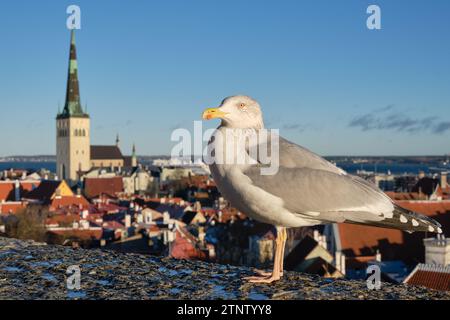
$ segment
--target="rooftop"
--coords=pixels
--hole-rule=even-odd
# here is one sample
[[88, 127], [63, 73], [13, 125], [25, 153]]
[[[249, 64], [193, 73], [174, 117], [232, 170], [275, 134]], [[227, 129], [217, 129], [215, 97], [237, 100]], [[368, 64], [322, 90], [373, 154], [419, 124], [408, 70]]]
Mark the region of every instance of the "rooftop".
[[123, 160], [123, 156], [119, 147], [115, 145], [91, 145], [90, 148], [91, 160]]
[[450, 266], [445, 266], [425, 264], [418, 264], [412, 272], [404, 281], [406, 283], [412, 285], [420, 286], [424, 286], [438, 290], [443, 290], [450, 291]]

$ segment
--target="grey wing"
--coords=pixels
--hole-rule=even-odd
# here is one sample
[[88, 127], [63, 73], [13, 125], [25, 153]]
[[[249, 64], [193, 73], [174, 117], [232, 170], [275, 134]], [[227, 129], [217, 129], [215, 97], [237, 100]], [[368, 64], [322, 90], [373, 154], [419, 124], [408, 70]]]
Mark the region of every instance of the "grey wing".
[[250, 179], [254, 185], [278, 197], [283, 199], [285, 208], [298, 215], [311, 217], [327, 222], [346, 222], [379, 226], [415, 231], [431, 231], [430, 224], [434, 228], [440, 226], [429, 218], [400, 209], [380, 190], [370, 183], [358, 177], [350, 175], [342, 175], [327, 171], [308, 168], [294, 168], [280, 167], [276, 175], [261, 175], [259, 166], [253, 166], [244, 172]]
[[268, 134], [268, 150], [271, 150], [272, 139], [278, 139], [279, 161], [279, 165], [283, 167], [290, 168], [309, 168], [313, 169], [322, 170], [339, 174], [347, 174], [346, 172], [330, 162], [318, 155], [305, 148], [287, 140], [280, 136], [276, 135], [273, 137]]

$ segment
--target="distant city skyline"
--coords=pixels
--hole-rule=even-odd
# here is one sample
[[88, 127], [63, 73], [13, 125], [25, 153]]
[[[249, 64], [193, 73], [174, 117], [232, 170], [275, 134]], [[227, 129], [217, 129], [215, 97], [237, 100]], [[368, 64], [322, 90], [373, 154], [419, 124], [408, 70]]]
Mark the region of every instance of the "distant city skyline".
[[[129, 155], [134, 141], [139, 155], [167, 155], [175, 143], [170, 141], [171, 131], [178, 127], [193, 129], [193, 120], [199, 120], [204, 108], [218, 105], [225, 96], [246, 93], [259, 101], [266, 116], [266, 127], [279, 128], [283, 136], [322, 155], [441, 155], [450, 153], [450, 45], [448, 41], [450, 2], [442, 1], [367, 1], [354, 0], [342, 2], [316, 1], [240, 1], [214, 2], [208, 1], [130, 2], [48, 1], [32, 2], [19, 0], [2, 5], [0, 12], [0, 36], [2, 40], [0, 86], [0, 104], [3, 110], [0, 156], [55, 154], [55, 118], [65, 99], [70, 33], [66, 26], [66, 8], [73, 3], [81, 7], [82, 29], [76, 31], [81, 102], [91, 116], [91, 140], [93, 144], [112, 144], [120, 133], [122, 151]], [[366, 8], [371, 4], [379, 4], [382, 14], [382, 30], [368, 30], [366, 26]], [[217, 127], [217, 123], [203, 123], [204, 128]]]

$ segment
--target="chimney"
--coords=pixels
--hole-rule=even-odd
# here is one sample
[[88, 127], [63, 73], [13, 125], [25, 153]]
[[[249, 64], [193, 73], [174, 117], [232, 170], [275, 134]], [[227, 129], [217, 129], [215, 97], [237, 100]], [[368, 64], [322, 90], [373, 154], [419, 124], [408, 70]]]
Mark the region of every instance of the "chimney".
[[379, 250], [376, 251], [375, 259], [377, 262], [381, 262], [382, 258], [381, 254]]
[[125, 216], [125, 226], [126, 228], [130, 228], [131, 226], [131, 215], [127, 214]]
[[318, 230], [314, 230], [313, 232], [313, 236], [314, 240], [320, 244], [320, 235]]
[[208, 256], [210, 259], [214, 259], [216, 258], [216, 254], [214, 245], [210, 244], [207, 245], [208, 251]]
[[442, 189], [448, 188], [447, 187], [447, 172], [441, 172], [440, 185]]
[[20, 201], [21, 196], [20, 191], [20, 182], [17, 180], [15, 180], [15, 201]]
[[144, 213], [144, 223], [147, 224], [151, 224], [152, 222], [152, 215], [151, 211], [147, 210]]
[[163, 222], [164, 224], [168, 224], [170, 220], [170, 215], [168, 211], [165, 211], [163, 214]]
[[336, 251], [335, 254], [335, 264], [336, 270], [337, 268], [340, 272], [341, 270], [341, 255], [342, 255], [341, 251]]
[[341, 270], [340, 270], [343, 275], [347, 274], [346, 273], [346, 257], [344, 253], [342, 253], [341, 256]]
[[438, 265], [445, 266], [450, 265], [450, 238], [445, 238], [445, 236], [441, 234], [434, 238], [430, 238], [424, 239], [425, 251], [425, 263], [428, 264]]
[[344, 276], [346, 273], [346, 258], [345, 254], [340, 251], [336, 251], [335, 256], [335, 266], [337, 270], [339, 270]]

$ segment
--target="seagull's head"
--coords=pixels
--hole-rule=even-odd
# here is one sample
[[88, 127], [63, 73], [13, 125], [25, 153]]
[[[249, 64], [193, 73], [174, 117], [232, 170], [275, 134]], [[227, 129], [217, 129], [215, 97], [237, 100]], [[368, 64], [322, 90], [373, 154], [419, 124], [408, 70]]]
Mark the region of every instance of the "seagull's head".
[[261, 129], [264, 127], [262, 113], [258, 102], [247, 96], [240, 95], [238, 96], [232, 96], [224, 99], [219, 107], [215, 108], [209, 108], [204, 111], [202, 117], [203, 119], [208, 120], [218, 118], [222, 119], [222, 126], [233, 128], [252, 129]]

